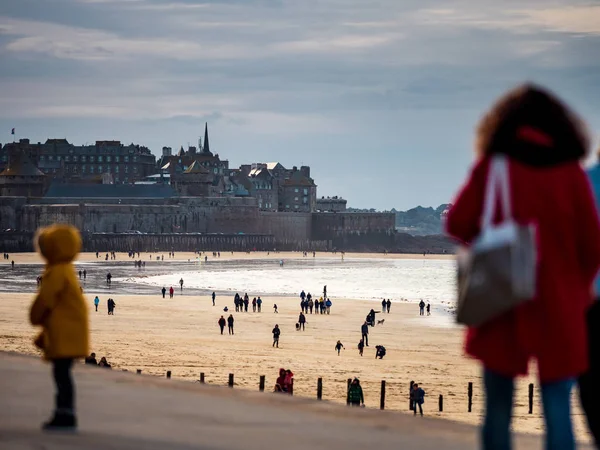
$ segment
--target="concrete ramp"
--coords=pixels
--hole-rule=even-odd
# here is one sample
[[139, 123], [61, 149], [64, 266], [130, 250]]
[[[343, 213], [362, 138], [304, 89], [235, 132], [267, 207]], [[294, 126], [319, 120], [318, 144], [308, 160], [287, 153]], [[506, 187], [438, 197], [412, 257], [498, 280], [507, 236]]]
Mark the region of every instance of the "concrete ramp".
[[[254, 450], [276, 449], [287, 450], [330, 450], [469, 449], [478, 448], [478, 430], [470, 426], [394, 412], [350, 408], [326, 402], [177, 381], [77, 365], [75, 371], [80, 431], [72, 435], [41, 433], [39, 426], [50, 414], [53, 402], [53, 388], [49, 366], [38, 359], [0, 352], [0, 449], [116, 449], [189, 450], [193, 449]], [[542, 449], [541, 438], [533, 436], [515, 436], [516, 449]]]

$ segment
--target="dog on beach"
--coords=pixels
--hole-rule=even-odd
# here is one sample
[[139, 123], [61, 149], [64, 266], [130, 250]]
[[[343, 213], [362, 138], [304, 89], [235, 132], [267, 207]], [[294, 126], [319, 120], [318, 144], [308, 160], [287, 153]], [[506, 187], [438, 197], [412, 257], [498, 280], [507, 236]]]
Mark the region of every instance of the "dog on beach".
[[383, 325], [385, 321], [385, 319], [382, 319], [377, 321], [377, 325]]

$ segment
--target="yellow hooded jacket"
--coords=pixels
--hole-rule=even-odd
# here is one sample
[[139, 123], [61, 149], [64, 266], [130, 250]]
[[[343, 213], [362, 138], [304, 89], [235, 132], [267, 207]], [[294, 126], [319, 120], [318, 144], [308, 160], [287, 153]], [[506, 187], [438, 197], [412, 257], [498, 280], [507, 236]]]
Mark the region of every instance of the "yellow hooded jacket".
[[81, 249], [81, 238], [77, 229], [68, 225], [55, 225], [40, 230], [37, 242], [41, 254], [47, 262], [40, 289], [30, 311], [30, 320], [33, 325], [41, 325], [43, 329], [41, 334], [35, 339], [35, 344], [43, 350], [45, 359], [78, 358], [88, 356], [89, 336], [88, 313], [84, 298], [77, 280], [72, 262]]

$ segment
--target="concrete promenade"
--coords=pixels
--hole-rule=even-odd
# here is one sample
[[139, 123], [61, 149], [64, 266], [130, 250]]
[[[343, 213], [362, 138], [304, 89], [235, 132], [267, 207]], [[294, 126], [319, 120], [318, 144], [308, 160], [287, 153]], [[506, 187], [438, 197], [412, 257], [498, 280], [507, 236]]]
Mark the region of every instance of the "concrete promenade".
[[[192, 383], [87, 367], [78, 364], [75, 370], [80, 428], [77, 434], [70, 435], [42, 433], [38, 428], [52, 410], [53, 388], [49, 367], [38, 359], [0, 352], [0, 449], [134, 449], [187, 450], [191, 449], [256, 450], [274, 449], [291, 450], [343, 449], [348, 450], [421, 449], [425, 450], [454, 449], [477, 449], [478, 430], [473, 427], [442, 420], [414, 417], [409, 414], [362, 409], [352, 409], [327, 402]], [[516, 436], [516, 449], [542, 449], [541, 439], [534, 436]], [[580, 449], [592, 449], [582, 445]]]

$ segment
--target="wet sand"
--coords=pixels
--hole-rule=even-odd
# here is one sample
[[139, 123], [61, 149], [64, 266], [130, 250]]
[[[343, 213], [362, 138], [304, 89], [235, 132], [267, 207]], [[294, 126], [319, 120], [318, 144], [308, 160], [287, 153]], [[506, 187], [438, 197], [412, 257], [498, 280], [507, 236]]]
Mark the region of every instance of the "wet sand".
[[[94, 311], [92, 294], [86, 294], [90, 310], [92, 349], [99, 357], [106, 356], [115, 369], [141, 370], [145, 373], [162, 376], [170, 369], [175, 377], [195, 382], [204, 371], [208, 383], [226, 385], [229, 372], [235, 374], [236, 387], [257, 390], [260, 375], [266, 375], [267, 389], [272, 389], [279, 367], [290, 368], [295, 374], [295, 395], [316, 397], [317, 377], [323, 377], [323, 398], [345, 403], [346, 379], [356, 376], [361, 378], [368, 408], [379, 407], [379, 390], [381, 379], [387, 382], [386, 408], [407, 411], [409, 381], [420, 382], [427, 393], [424, 409], [426, 414], [460, 422], [477, 423], [481, 420], [482, 390], [479, 364], [462, 355], [462, 330], [452, 324], [452, 318], [435, 308], [431, 317], [419, 317], [417, 306], [411, 303], [393, 302], [390, 315], [378, 314], [377, 319], [385, 319], [385, 323], [370, 329], [370, 345], [361, 358], [355, 348], [360, 338], [360, 327], [367, 313], [376, 302], [348, 299], [335, 301], [331, 315], [308, 315], [306, 331], [296, 332], [295, 327], [299, 311], [299, 299], [287, 297], [263, 297], [263, 313], [233, 313], [235, 320], [235, 336], [220, 335], [217, 323], [226, 303], [232, 309], [231, 297], [217, 296], [217, 306], [213, 307], [209, 296], [191, 295], [184, 289], [183, 293], [177, 290], [174, 299], [162, 299], [160, 295], [135, 295], [117, 292], [110, 293], [117, 305], [114, 317], [106, 315], [106, 295], [102, 295], [99, 313]], [[2, 293], [0, 297], [0, 349], [30, 354], [36, 353], [31, 341], [36, 331], [26, 322], [32, 294]], [[530, 376], [519, 381], [515, 397], [514, 429], [539, 434], [543, 429], [538, 389], [535, 393], [534, 415], [527, 415], [527, 384], [536, 381]], [[583, 418], [574, 394], [574, 420], [578, 438], [589, 442]], [[473, 413], [467, 413], [467, 384], [471, 380], [474, 384]], [[272, 348], [272, 329], [277, 322], [282, 329], [279, 349]], [[384, 344], [388, 352], [384, 360], [376, 360], [374, 346], [378, 344]], [[333, 347], [339, 338], [346, 348], [338, 357]], [[439, 394], [444, 395], [444, 413], [437, 412]], [[278, 303], [280, 314], [273, 314], [273, 303]]]

